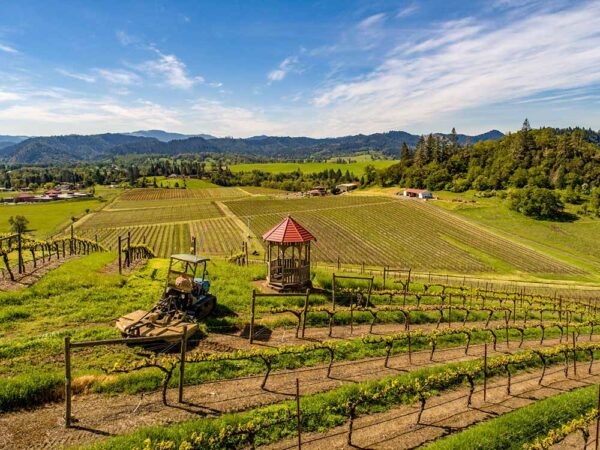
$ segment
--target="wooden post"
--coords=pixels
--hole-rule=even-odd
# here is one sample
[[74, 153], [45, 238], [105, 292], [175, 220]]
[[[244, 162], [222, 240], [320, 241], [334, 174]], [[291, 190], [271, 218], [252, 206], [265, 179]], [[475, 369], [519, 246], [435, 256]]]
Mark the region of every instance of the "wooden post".
[[574, 331], [572, 332], [573, 342], [573, 363], [574, 375], [575, 377], [577, 376], [577, 372], [576, 353], [576, 332]]
[[303, 312], [303, 317], [302, 333], [301, 335], [303, 339], [305, 336], [306, 323], [307, 315], [308, 310], [310, 293], [310, 289], [309, 288], [306, 290], [306, 294]]
[[350, 292], [350, 333], [352, 336], [353, 332], [353, 320], [354, 304], [354, 300], [352, 292]]
[[245, 242], [245, 260], [246, 266], [249, 266], [249, 257], [248, 242]]
[[178, 402], [183, 403], [184, 378], [185, 370], [185, 364], [187, 348], [187, 325], [184, 325], [183, 328], [180, 347], [181, 345], [180, 364], [180, 373], [178, 389]]
[[485, 403], [487, 396], [487, 362], [488, 346], [487, 341], [484, 345], [484, 370], [483, 377], [484, 375], [483, 386], [483, 397]]
[[254, 328], [255, 312], [255, 308], [256, 292], [253, 288], [252, 292], [251, 311], [251, 315], [249, 331], [249, 340], [250, 344], [253, 344], [254, 336]]
[[[599, 450], [600, 427], [600, 413], [599, 413], [596, 418], [596, 429], [595, 446], [595, 450]], [[600, 384], [598, 387], [598, 396], [597, 411], [600, 411]]]
[[335, 302], [336, 284], [336, 277], [335, 273], [333, 273], [332, 282], [332, 310], [335, 310]]
[[507, 348], [509, 348], [509, 327], [508, 323], [509, 323], [508, 313], [509, 312], [505, 311], [505, 324], [506, 336], [506, 340]]
[[127, 267], [130, 267], [131, 261], [131, 233], [132, 232], [128, 231], [127, 238], [127, 257], [126, 259]]
[[122, 247], [121, 236], [119, 236], [118, 239], [118, 271], [120, 275], [122, 272]]
[[386, 266], [384, 266], [383, 269], [383, 288], [385, 291], [386, 285]]
[[405, 291], [409, 291], [409, 287], [411, 279], [411, 274], [412, 268], [410, 268], [408, 272], [408, 277], [406, 283]]
[[70, 235], [71, 239], [74, 239], [74, 227], [73, 223], [71, 223], [70, 230]]
[[407, 335], [408, 345], [408, 351], [409, 365], [412, 364], [412, 355], [411, 342], [411, 338], [410, 331]]
[[21, 274], [24, 272], [22, 253], [22, 238], [21, 233], [18, 233], [17, 237], [18, 247], [18, 273]]
[[71, 351], [70, 336], [65, 336], [64, 341], [65, 349], [64, 347], [65, 367], [65, 428], [71, 428], [71, 402], [72, 398], [71, 383]]
[[296, 378], [296, 414], [297, 422], [298, 444], [298, 449], [300, 450], [302, 448], [301, 431], [301, 418], [300, 399], [300, 395], [299, 380], [300, 379]]
[[339, 272], [340, 268], [340, 259], [338, 255], [337, 260], [337, 269]]

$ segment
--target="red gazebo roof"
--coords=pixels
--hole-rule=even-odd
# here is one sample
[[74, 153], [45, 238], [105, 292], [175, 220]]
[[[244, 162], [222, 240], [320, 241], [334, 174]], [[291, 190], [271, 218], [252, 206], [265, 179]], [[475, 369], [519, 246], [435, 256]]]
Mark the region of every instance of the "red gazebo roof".
[[317, 240], [314, 236], [301, 225], [288, 215], [284, 220], [263, 235], [263, 240], [271, 242], [284, 243], [299, 243]]

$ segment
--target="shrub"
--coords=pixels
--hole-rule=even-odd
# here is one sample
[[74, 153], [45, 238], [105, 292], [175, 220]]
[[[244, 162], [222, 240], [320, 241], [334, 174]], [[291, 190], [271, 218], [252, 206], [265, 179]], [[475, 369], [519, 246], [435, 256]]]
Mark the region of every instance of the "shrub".
[[559, 219], [564, 210], [564, 205], [561, 199], [550, 189], [534, 187], [529, 186], [523, 189], [510, 190], [508, 197], [510, 209], [517, 211], [525, 215], [539, 219]]

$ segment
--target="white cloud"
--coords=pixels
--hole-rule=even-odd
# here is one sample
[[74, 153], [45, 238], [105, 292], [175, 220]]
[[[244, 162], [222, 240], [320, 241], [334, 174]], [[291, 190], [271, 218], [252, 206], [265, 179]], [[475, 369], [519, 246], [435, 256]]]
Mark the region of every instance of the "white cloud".
[[290, 71], [295, 70], [299, 60], [297, 56], [291, 56], [286, 58], [279, 64], [278, 68], [268, 73], [267, 77], [270, 82], [279, 81], [283, 80], [287, 75]]
[[191, 123], [201, 124], [203, 129], [212, 134], [223, 136], [235, 135], [236, 136], [251, 136], [265, 133], [272, 134], [281, 134], [284, 129], [281, 125], [267, 118], [262, 111], [249, 109], [237, 106], [229, 106], [217, 101], [213, 101], [204, 99], [198, 99], [191, 107], [191, 112], [188, 119]]
[[136, 74], [130, 71], [119, 69], [103, 69], [99, 68], [94, 70], [99, 76], [108, 82], [114, 84], [126, 85], [130, 85], [141, 82], [141, 78]]
[[[468, 25], [468, 21], [463, 23], [464, 33], [455, 21], [446, 23], [426, 41], [417, 41], [398, 47], [382, 64], [365, 76], [326, 88], [314, 98], [314, 104], [322, 108], [322, 112], [329, 120], [321, 126], [330, 133], [339, 134], [361, 130], [366, 132], [396, 129], [429, 120], [448, 113], [521, 98], [552, 90], [570, 89], [600, 82], [600, 36], [596, 25], [600, 19], [600, 2], [591, 2], [558, 11], [539, 11], [537, 15], [503, 24], [482, 22], [478, 25]], [[397, 36], [397, 42], [405, 41], [406, 36]]]
[[158, 50], [153, 49], [159, 57], [158, 59], [145, 62], [139, 67], [143, 70], [154, 76], [162, 76], [169, 86], [180, 89], [189, 89], [198, 83], [203, 83], [204, 79], [200, 76], [193, 77], [187, 74], [187, 70], [186, 65], [173, 54], [164, 54]]
[[407, 17], [415, 13], [419, 8], [418, 4], [416, 3], [411, 3], [398, 11], [396, 15], [396, 18], [402, 18]]
[[0, 44], [0, 51], [13, 54], [19, 53], [19, 51], [15, 49], [15, 48], [5, 44]]
[[0, 89], [0, 102], [14, 101], [22, 98], [19, 94], [11, 92], [1, 91]]
[[133, 102], [121, 103], [116, 99], [109, 97], [98, 98], [85, 96], [79, 93], [62, 94], [58, 91], [53, 90], [49, 93], [33, 91], [24, 92], [19, 95], [21, 101], [8, 107], [0, 108], [0, 123], [2, 123], [2, 132], [20, 133], [31, 134], [31, 130], [35, 129], [37, 134], [41, 135], [77, 133], [97, 133], [111, 131], [126, 131], [132, 128], [140, 128], [177, 127], [181, 125], [177, 112], [149, 101], [139, 100]]
[[80, 73], [72, 72], [62, 69], [58, 68], [60, 69], [56, 69], [57, 72], [67, 77], [68, 77], [89, 83], [93, 83], [96, 81], [96, 77], [84, 73]]
[[378, 25], [380, 25], [384, 20], [387, 14], [383, 13], [379, 13], [370, 16], [362, 20], [357, 26], [359, 29], [366, 30]]
[[135, 37], [128, 34], [124, 31], [120, 30], [117, 30], [115, 34], [120, 43], [124, 46], [126, 46], [137, 43], [140, 41]]

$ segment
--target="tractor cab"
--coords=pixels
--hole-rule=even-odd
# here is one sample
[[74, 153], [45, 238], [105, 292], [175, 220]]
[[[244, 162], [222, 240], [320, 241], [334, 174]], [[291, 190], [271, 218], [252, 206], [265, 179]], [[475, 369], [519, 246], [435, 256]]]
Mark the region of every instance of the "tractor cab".
[[118, 319], [116, 323], [117, 327], [125, 337], [154, 336], [172, 337], [182, 333], [183, 328], [187, 330], [188, 335], [194, 334], [198, 329], [197, 321], [206, 317], [216, 308], [216, 297], [209, 293], [210, 283], [206, 278], [208, 274], [206, 268], [209, 259], [190, 254], [175, 254], [170, 257], [169, 267], [164, 291], [158, 302], [149, 311], [139, 310], [133, 312]]
[[162, 300], [169, 300], [174, 302], [178, 310], [187, 312], [191, 316], [197, 319], [204, 318], [214, 309], [216, 302], [215, 297], [209, 294], [210, 286], [210, 282], [206, 279], [207, 273], [206, 267], [209, 259], [190, 254], [175, 254], [170, 257], [169, 268]]

